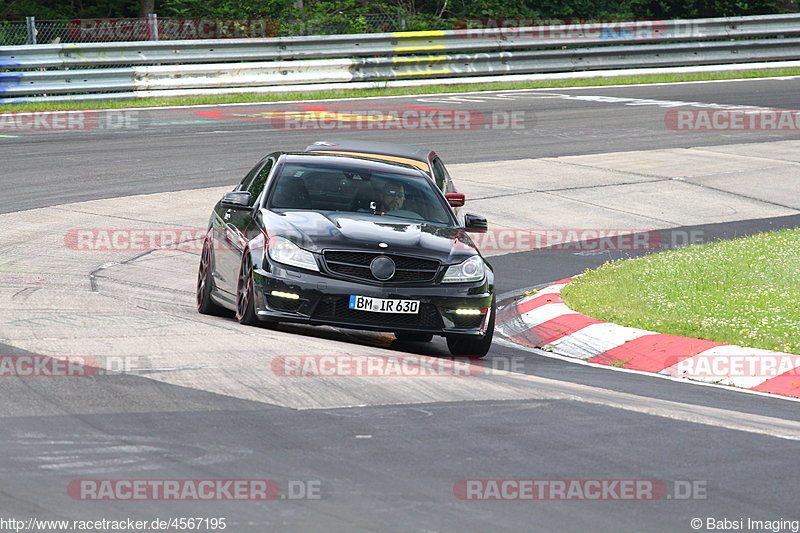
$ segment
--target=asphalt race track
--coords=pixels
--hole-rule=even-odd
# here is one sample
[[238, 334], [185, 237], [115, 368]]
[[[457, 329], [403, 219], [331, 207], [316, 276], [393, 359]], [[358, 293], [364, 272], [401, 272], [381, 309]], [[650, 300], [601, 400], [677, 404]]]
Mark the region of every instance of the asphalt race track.
[[[0, 355], [90, 356], [103, 368], [93, 377], [67, 379], [6, 377], [0, 380], [0, 476], [0, 518], [85, 520], [225, 518], [228, 531], [458, 532], [509, 531], [693, 531], [691, 519], [709, 520], [799, 520], [796, 494], [800, 423], [798, 402], [557, 360], [497, 339], [482, 371], [469, 377], [287, 378], [275, 373], [274, 358], [289, 355], [346, 355], [382, 358], [407, 355], [448, 355], [443, 338], [426, 343], [399, 343], [392, 335], [284, 325], [275, 330], [246, 328], [229, 319], [201, 316], [193, 309], [198, 250], [84, 251], [70, 249], [64, 235], [77, 228], [203, 228], [214, 201], [268, 151], [301, 149], [315, 140], [333, 137], [364, 138], [433, 147], [442, 157], [473, 208], [499, 227], [658, 229], [671, 236], [701, 235], [705, 241], [800, 225], [800, 129], [757, 131], [677, 131], [667, 127], [670, 110], [800, 109], [800, 78], [762, 80], [413, 97], [155, 110], [91, 117], [100, 125], [77, 131], [3, 131], [0, 249]], [[82, 480], [276, 480], [282, 495], [271, 501], [87, 501], [71, 489]], [[328, 130], [279, 127], [287, 112], [305, 111], [311, 106], [423, 107], [465, 112], [487, 120], [473, 129]], [[472, 501], [463, 499], [466, 480], [653, 480], [666, 491], [652, 501]], [[509, 297], [634, 252], [504, 251], [487, 254], [497, 274], [499, 294]], [[121, 361], [133, 362], [126, 372], [105, 372]]]

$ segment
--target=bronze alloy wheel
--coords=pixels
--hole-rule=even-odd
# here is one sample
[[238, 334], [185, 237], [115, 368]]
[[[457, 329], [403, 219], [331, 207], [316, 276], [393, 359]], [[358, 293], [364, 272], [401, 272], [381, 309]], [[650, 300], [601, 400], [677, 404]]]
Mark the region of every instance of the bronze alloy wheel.
[[211, 275], [213, 264], [213, 253], [208, 238], [204, 242], [198, 272], [196, 290], [196, 305], [198, 310], [201, 314], [205, 314], [219, 316], [230, 316], [230, 312], [217, 304], [211, 299], [211, 294], [213, 287], [213, 279]]

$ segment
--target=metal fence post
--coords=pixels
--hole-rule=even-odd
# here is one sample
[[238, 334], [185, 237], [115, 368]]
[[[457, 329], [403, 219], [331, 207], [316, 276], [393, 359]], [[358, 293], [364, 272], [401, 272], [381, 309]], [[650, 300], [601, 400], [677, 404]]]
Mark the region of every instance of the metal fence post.
[[151, 12], [148, 16], [148, 20], [150, 39], [154, 41], [158, 41], [159, 39], [158, 23], [157, 18], [157, 14]]
[[27, 44], [33, 45], [37, 44], [37, 33], [35, 25], [35, 17], [31, 16], [26, 17], [27, 39]]

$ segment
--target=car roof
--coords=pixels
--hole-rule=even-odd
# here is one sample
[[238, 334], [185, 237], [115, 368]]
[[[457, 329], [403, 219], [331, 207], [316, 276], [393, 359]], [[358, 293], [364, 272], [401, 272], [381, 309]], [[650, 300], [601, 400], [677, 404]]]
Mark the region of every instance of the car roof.
[[417, 167], [404, 163], [388, 161], [346, 154], [308, 153], [310, 152], [285, 152], [283, 155], [283, 161], [293, 163], [308, 163], [333, 166], [334, 167], [343, 167], [368, 171], [380, 171], [404, 174], [411, 176], [428, 178], [428, 176]]
[[372, 141], [350, 140], [340, 140], [334, 139], [332, 140], [316, 141], [307, 147], [305, 151], [335, 151], [358, 152], [394, 156], [398, 156], [419, 161], [427, 162], [429, 157], [434, 153], [432, 150], [400, 144]]

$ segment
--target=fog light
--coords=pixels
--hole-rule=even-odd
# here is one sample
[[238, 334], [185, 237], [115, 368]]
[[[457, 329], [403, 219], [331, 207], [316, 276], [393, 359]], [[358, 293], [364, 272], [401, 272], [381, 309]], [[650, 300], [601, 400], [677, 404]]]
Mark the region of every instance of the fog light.
[[295, 300], [301, 298], [298, 294], [273, 290], [271, 293], [272, 297], [273, 296]]
[[481, 309], [469, 308], [464, 308], [462, 309], [457, 309], [453, 312], [458, 315], [476, 315], [485, 314], [488, 308]]

